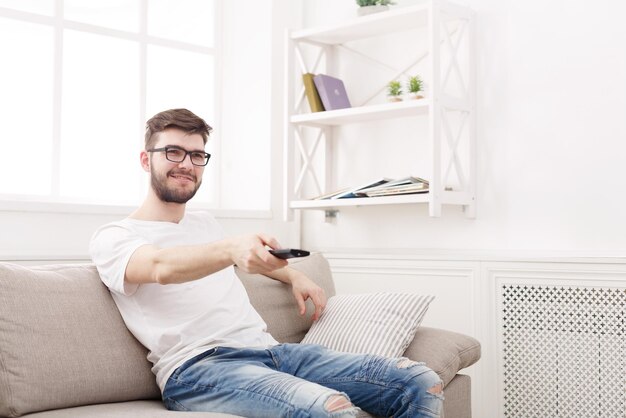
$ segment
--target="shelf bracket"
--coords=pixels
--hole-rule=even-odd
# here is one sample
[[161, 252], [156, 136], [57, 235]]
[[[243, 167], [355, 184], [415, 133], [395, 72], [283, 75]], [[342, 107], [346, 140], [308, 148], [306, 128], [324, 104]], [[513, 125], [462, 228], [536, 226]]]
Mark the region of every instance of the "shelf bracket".
[[339, 210], [335, 209], [324, 210], [325, 216], [325, 222], [329, 223], [333, 223], [336, 221]]

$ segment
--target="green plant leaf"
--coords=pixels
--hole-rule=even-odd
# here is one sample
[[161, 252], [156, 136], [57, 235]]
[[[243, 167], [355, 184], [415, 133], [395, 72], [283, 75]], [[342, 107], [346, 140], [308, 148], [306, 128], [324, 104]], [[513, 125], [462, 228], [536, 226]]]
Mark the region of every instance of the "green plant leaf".
[[394, 80], [389, 82], [387, 86], [388, 88], [388, 95], [391, 96], [398, 96], [402, 94], [401, 84], [398, 80]]
[[410, 76], [407, 82], [407, 89], [408, 89], [410, 93], [417, 93], [423, 90], [423, 80], [418, 76]]

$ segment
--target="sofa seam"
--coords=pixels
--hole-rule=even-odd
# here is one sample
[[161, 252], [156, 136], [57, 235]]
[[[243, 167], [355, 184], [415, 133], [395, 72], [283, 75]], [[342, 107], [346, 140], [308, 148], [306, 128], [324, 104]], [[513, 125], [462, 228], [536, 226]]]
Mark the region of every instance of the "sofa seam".
[[464, 354], [470, 351], [481, 347], [481, 345], [482, 344], [478, 343], [458, 352], [460, 353], [458, 353], [459, 358]]
[[[460, 364], [461, 357], [462, 355], [471, 350], [475, 349], [481, 345], [479, 344], [475, 344], [475, 345], [468, 347], [465, 349], [458, 352], [455, 357], [445, 365], [441, 371], [444, 372], [456, 361], [457, 361], [458, 359]], [[469, 367], [469, 365], [462, 367], [464, 368]], [[462, 369], [460, 367], [457, 371]]]
[[7, 380], [7, 375], [8, 371], [6, 367], [6, 363], [3, 356], [0, 350], [0, 366], [2, 370], [2, 374], [4, 377], [4, 387], [6, 388], [8, 397], [9, 403], [8, 407], [9, 415], [14, 417], [19, 416], [13, 405], [13, 395], [10, 384]]

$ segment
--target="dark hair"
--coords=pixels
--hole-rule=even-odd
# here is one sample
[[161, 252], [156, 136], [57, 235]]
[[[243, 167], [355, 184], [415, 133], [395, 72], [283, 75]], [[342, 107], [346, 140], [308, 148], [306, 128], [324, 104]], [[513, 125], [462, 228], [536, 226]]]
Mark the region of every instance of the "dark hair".
[[186, 109], [171, 109], [158, 113], [146, 122], [145, 143], [145, 148], [150, 149], [156, 140], [156, 134], [170, 128], [177, 128], [191, 134], [201, 134], [205, 145], [212, 128], [203, 119]]

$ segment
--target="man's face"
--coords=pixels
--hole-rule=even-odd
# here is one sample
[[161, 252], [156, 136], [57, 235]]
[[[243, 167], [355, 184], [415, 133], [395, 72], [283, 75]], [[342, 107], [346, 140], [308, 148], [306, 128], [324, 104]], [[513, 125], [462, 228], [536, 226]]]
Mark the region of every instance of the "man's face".
[[[190, 155], [186, 155], [182, 162], [174, 162], [167, 160], [165, 152], [153, 152], [149, 154], [150, 162], [151, 186], [160, 200], [173, 203], [185, 203], [193, 197], [201, 185], [204, 167], [192, 165]], [[188, 151], [204, 151], [204, 144], [201, 134], [189, 134], [179, 129], [171, 128], [157, 134], [157, 140], [151, 150], [168, 146], [175, 146]]]

